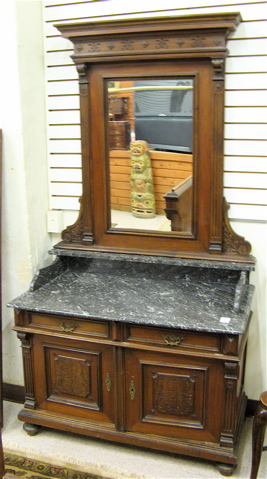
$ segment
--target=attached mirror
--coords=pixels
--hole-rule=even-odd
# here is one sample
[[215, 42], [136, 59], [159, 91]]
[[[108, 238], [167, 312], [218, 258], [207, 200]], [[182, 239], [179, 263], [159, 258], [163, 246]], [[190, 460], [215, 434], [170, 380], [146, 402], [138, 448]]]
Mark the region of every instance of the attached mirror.
[[235, 12], [215, 15], [172, 16], [149, 18], [119, 19], [57, 25], [63, 36], [74, 43], [74, 52], [72, 58], [79, 72], [82, 151], [82, 170], [83, 190], [78, 220], [63, 231], [59, 249], [81, 250], [136, 254], [205, 258], [225, 254], [248, 254], [251, 246], [232, 231], [227, 216], [227, 206], [223, 198], [223, 153], [224, 65], [227, 54], [227, 40], [240, 21], [240, 15]]
[[181, 77], [156, 79], [154, 78], [107, 81], [108, 108], [109, 166], [111, 228], [134, 230], [158, 231], [165, 234], [192, 233], [192, 210], [193, 200], [192, 196], [193, 174], [193, 79]]

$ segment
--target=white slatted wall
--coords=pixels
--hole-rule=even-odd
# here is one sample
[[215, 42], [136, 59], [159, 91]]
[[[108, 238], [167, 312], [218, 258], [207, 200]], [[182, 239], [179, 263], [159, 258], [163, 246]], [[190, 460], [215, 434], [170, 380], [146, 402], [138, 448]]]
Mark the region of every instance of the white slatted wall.
[[58, 23], [90, 20], [99, 16], [102, 18], [128, 16], [134, 7], [137, 16], [163, 15], [167, 13], [180, 15], [234, 11], [241, 13], [243, 21], [228, 42], [229, 55], [226, 62], [225, 129], [225, 146], [224, 183], [226, 200], [231, 204], [230, 218], [235, 220], [266, 221], [267, 215], [267, 161], [266, 157], [267, 121], [267, 46], [267, 3], [258, 1], [236, 1], [229, 5], [228, 0], [202, 0], [202, 8], [199, 0], [187, 0], [185, 9], [183, 0], [164, 0], [165, 10], [158, 11], [155, 0], [145, 0], [125, 3], [120, 0], [87, 1], [69, 0], [44, 0], [45, 44], [45, 51], [47, 83], [48, 138], [50, 181], [50, 209], [79, 210], [78, 199], [82, 193], [81, 180], [81, 154], [78, 86], [76, 69], [71, 59], [72, 45], [68, 40], [63, 39], [52, 24]]

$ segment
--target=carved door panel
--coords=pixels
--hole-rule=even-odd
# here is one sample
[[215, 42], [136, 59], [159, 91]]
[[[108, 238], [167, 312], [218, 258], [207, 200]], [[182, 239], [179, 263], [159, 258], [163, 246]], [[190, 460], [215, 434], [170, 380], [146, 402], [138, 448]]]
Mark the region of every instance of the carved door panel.
[[113, 349], [107, 345], [100, 345], [83, 341], [78, 341], [35, 335], [33, 339], [34, 347], [34, 383], [36, 387], [35, 394], [36, 403], [39, 408], [55, 412], [107, 423], [114, 423], [114, 384]]
[[219, 361], [168, 354], [160, 354], [141, 351], [126, 351], [126, 412], [127, 430], [146, 433], [175, 437], [218, 442], [220, 438], [221, 422], [222, 418], [223, 378], [222, 366]]

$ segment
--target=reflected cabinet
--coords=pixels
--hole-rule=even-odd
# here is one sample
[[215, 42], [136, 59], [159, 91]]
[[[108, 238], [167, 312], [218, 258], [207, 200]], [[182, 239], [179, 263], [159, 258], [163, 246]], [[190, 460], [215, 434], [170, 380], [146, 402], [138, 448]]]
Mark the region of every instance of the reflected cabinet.
[[14, 329], [22, 343], [25, 378], [25, 404], [19, 416], [29, 434], [35, 434], [41, 426], [53, 427], [121, 443], [212, 460], [219, 463], [221, 474], [231, 475], [237, 463], [237, 446], [244, 417], [247, 399], [243, 389], [247, 338], [251, 314], [250, 310], [254, 287], [249, 284], [249, 272], [255, 269], [250, 244], [234, 232], [228, 221], [228, 205], [223, 196], [223, 148], [224, 74], [228, 35], [233, 33], [241, 20], [238, 13], [199, 16], [127, 19], [56, 25], [63, 36], [74, 43], [72, 58], [79, 72], [83, 190], [78, 220], [62, 232], [62, 240], [51, 252], [57, 258], [52, 265], [36, 274], [29, 291], [9, 304], [16, 309]]

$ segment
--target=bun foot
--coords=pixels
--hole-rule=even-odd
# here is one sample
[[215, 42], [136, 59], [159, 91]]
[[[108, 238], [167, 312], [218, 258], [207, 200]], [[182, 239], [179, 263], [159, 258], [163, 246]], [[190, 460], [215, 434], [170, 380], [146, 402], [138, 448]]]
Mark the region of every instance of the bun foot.
[[42, 426], [37, 425], [28, 423], [24, 423], [23, 426], [23, 428], [29, 436], [33, 436], [37, 435]]
[[218, 466], [218, 468], [221, 474], [225, 476], [231, 476], [236, 468], [236, 465], [227, 464], [221, 463], [219, 463]]

